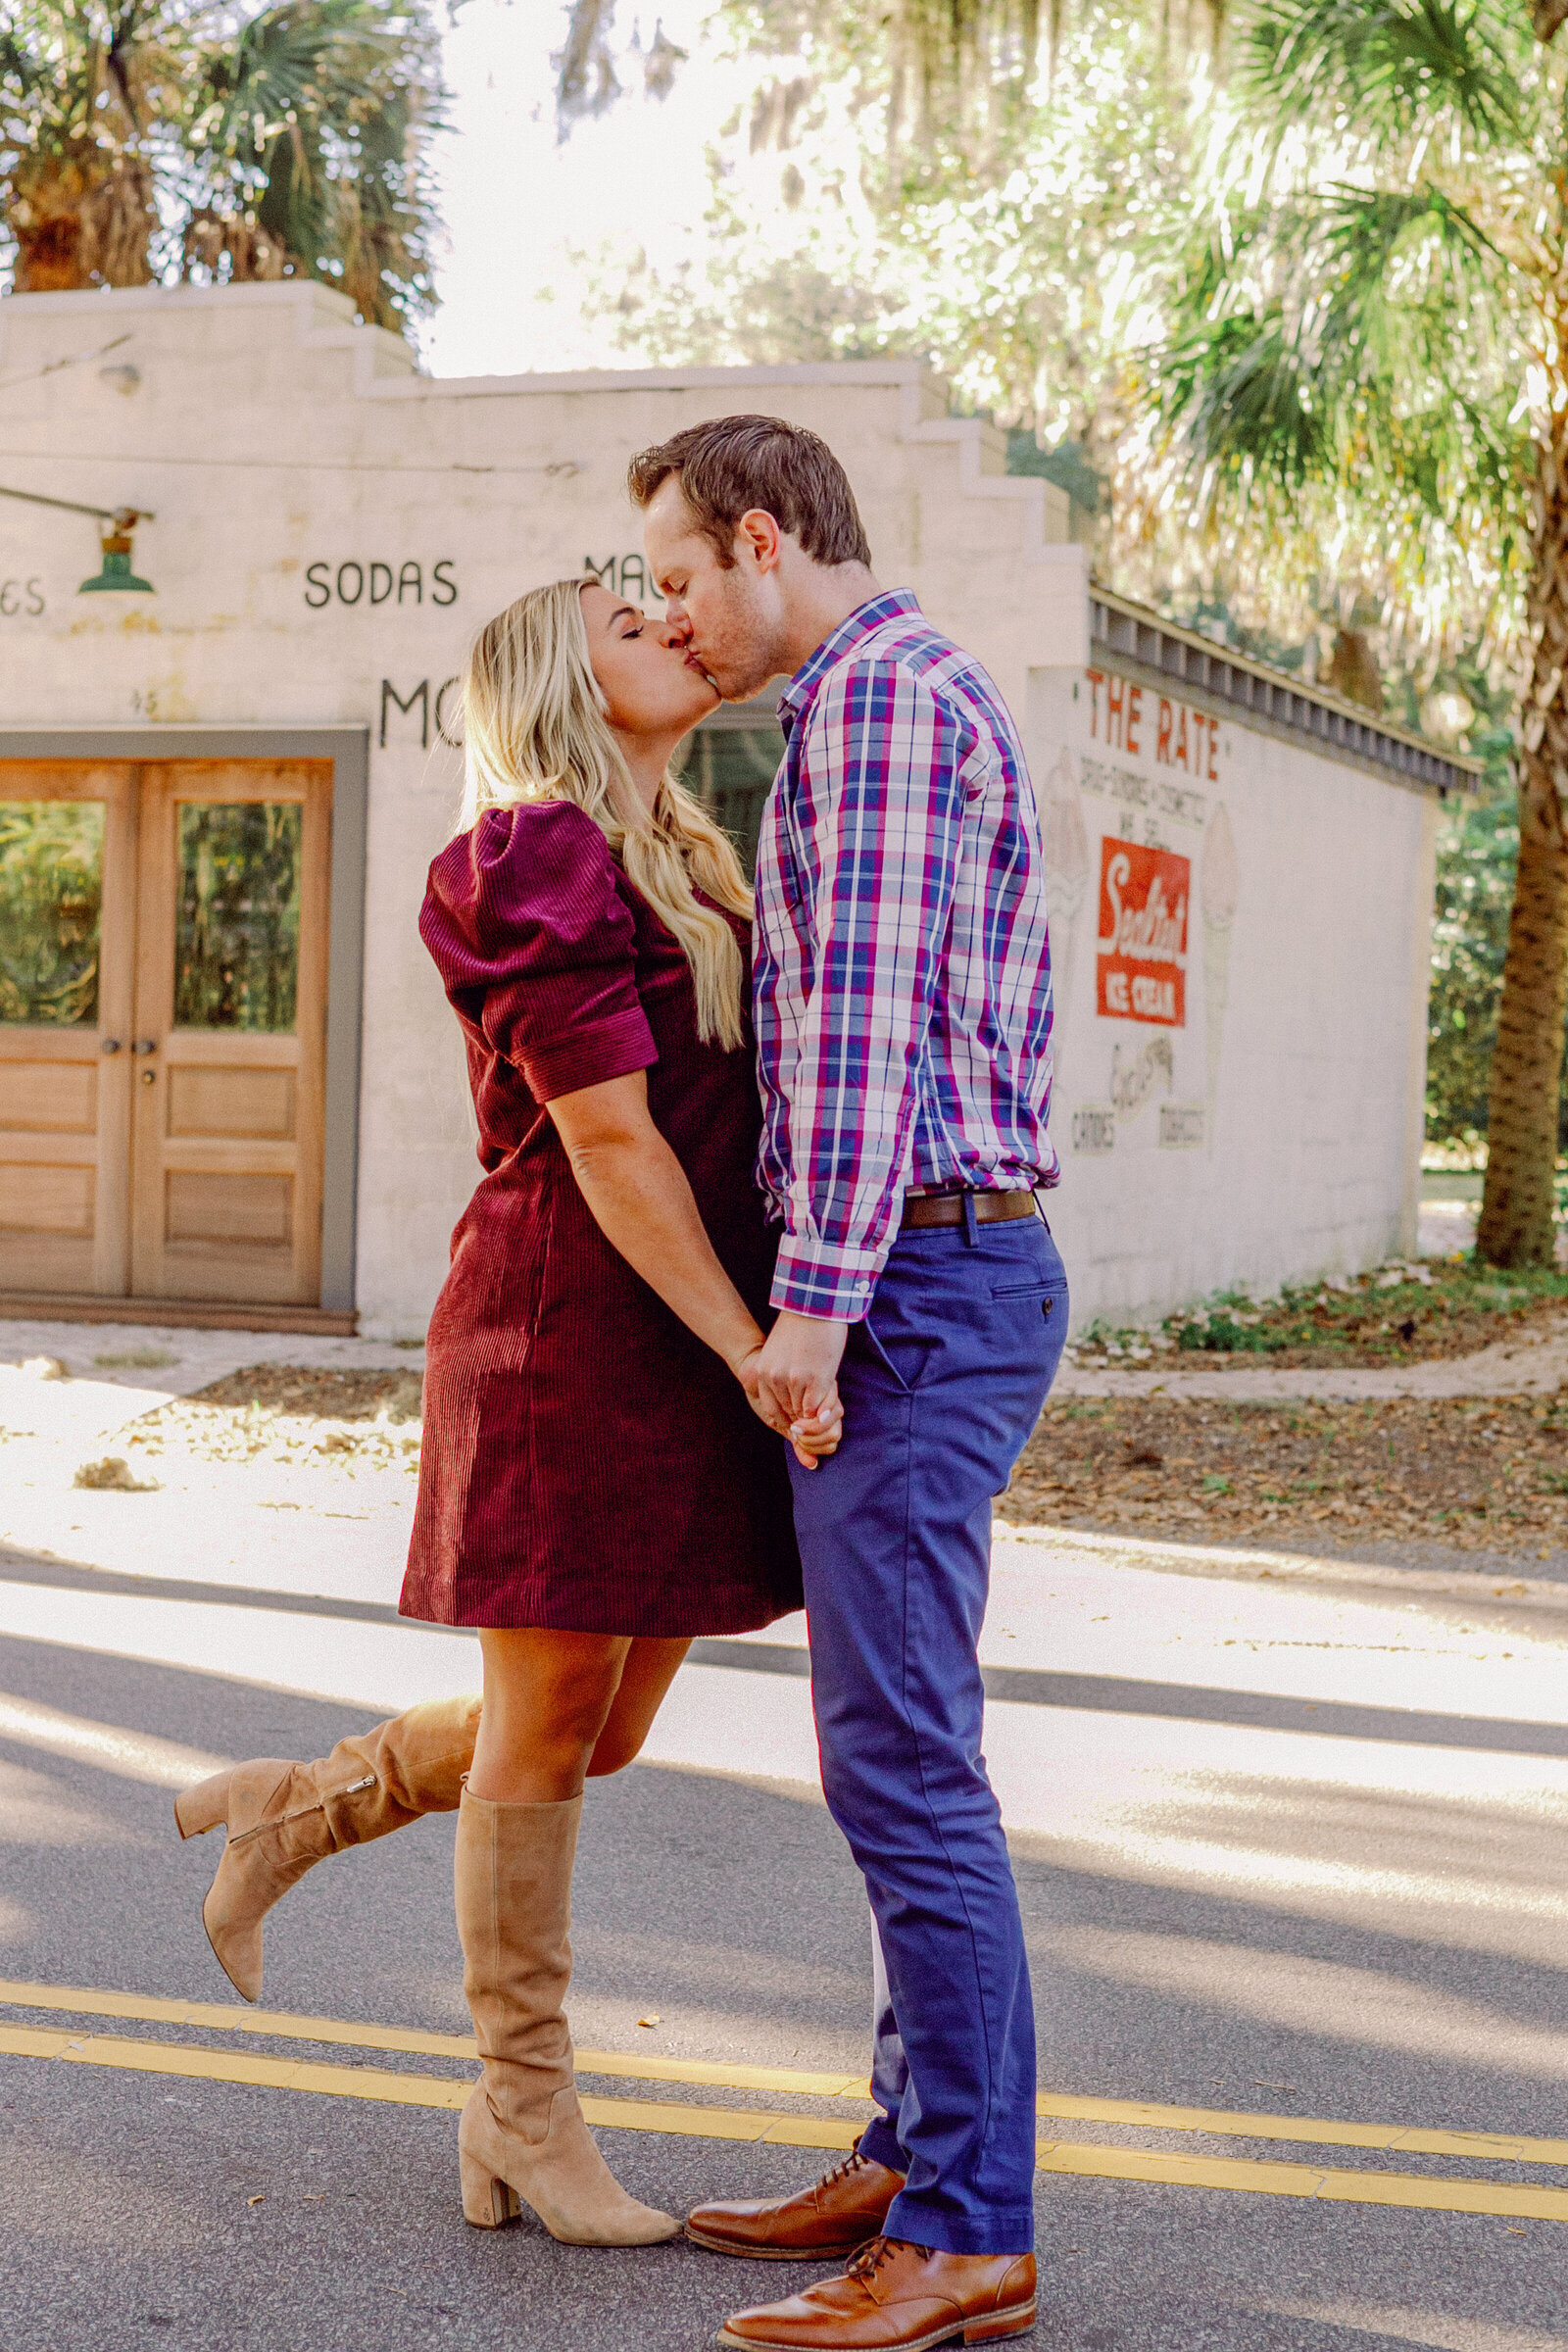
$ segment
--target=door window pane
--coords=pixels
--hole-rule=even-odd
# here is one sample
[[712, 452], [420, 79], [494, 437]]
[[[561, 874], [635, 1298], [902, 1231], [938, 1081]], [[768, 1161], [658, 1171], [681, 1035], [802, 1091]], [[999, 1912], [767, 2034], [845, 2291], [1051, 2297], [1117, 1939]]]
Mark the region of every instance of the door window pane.
[[0, 802], [0, 1024], [94, 1026], [98, 1010], [102, 878], [105, 809], [102, 802]]
[[752, 726], [699, 727], [678, 756], [676, 770], [680, 781], [701, 801], [719, 824], [733, 837], [748, 874], [755, 863], [762, 808], [784, 749], [782, 731], [770, 713]]
[[298, 804], [181, 804], [179, 807], [174, 1014], [176, 1027], [289, 1033], [295, 1029], [299, 940], [299, 880], [303, 810]]

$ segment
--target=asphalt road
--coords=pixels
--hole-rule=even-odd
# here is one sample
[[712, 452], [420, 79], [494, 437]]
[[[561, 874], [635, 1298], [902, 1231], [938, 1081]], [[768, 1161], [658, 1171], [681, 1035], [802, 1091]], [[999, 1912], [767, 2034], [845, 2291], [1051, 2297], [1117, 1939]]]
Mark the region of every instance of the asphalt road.
[[[726, 2311], [812, 2275], [672, 2247], [612, 2254], [557, 2247], [531, 2220], [498, 2236], [466, 2230], [457, 2198], [453, 2113], [288, 2086], [26, 2054], [12, 2045], [30, 2029], [176, 2044], [220, 2072], [229, 2051], [466, 2078], [461, 2060], [71, 2010], [69, 1987], [234, 2005], [197, 1924], [216, 1840], [178, 1843], [169, 1796], [192, 1759], [317, 1752], [386, 1706], [472, 1679], [469, 1642], [389, 1622], [401, 1503], [365, 1485], [288, 1502], [218, 1470], [153, 1496], [75, 1494], [35, 1463], [0, 1571], [0, 2337], [5, 2352], [112, 2352], [147, 2343], [203, 2352], [394, 2352], [447, 2342], [527, 2352], [655, 2352], [706, 2345]], [[1474, 1575], [1239, 1561], [1090, 1540], [1003, 1541], [988, 1635], [989, 1748], [1004, 1801], [1035, 1970], [1044, 2092], [1250, 2116], [1561, 2138], [1568, 2078], [1568, 1593], [1498, 1589]], [[578, 2047], [739, 2070], [863, 2068], [868, 1938], [858, 1878], [814, 1788], [801, 1626], [707, 1647], [680, 1678], [643, 1764], [590, 1791], [576, 1884]], [[1442, 2347], [1445, 2352], [1568, 2352], [1568, 2223], [1556, 2217], [1377, 2206], [1237, 2187], [1041, 2173], [1042, 2345], [1101, 2352]], [[450, 1905], [451, 1821], [437, 1818], [313, 1872], [269, 1926], [268, 2009], [448, 2034], [466, 2031]], [[1414, 2177], [1568, 2190], [1568, 2164], [1498, 2153], [1350, 2147], [1098, 2118], [1041, 2125], [1090, 2146]], [[601, 2132], [628, 2186], [676, 2210], [711, 2194], [768, 2194], [812, 2178], [830, 2155], [642, 2129]], [[845, 2098], [598, 2075], [583, 2085], [657, 2124], [657, 2102], [843, 2119], [863, 2111]], [[20, 1984], [55, 1988], [56, 2007], [27, 2004]]]

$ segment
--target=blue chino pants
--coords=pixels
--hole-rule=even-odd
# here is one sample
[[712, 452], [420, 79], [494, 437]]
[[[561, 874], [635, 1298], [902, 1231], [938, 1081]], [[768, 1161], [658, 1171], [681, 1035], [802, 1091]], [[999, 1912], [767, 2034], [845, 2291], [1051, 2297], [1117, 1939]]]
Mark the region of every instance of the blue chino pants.
[[859, 2143], [865, 2155], [907, 2174], [884, 2229], [889, 2235], [959, 2254], [1024, 2253], [1034, 2245], [1035, 2053], [1032, 2002], [1015, 1885], [981, 1748], [984, 1694], [976, 1652], [989, 1586], [991, 1509], [1037, 1419], [1062, 1352], [1067, 1315], [1066, 1279], [1054, 1245], [1040, 1218], [980, 1224], [970, 1215], [964, 1227], [916, 1230], [897, 1239], [865, 1320], [852, 1327], [840, 1379], [846, 1429], [842, 1448], [812, 1473], [791, 1465], [810, 1636], [813, 1701], [826, 1800], [864, 1876], [877, 1936], [873, 2090], [880, 2112]]

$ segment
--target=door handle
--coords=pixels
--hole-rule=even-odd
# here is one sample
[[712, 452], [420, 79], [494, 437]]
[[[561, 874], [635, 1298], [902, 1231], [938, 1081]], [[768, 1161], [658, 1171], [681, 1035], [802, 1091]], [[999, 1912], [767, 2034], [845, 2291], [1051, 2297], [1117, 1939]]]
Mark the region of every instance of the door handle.
[[158, 1040], [144, 1038], [133, 1041], [131, 1048], [132, 1054], [136, 1055], [151, 1055], [158, 1050]]
[[106, 1038], [101, 1041], [101, 1053], [107, 1055], [117, 1054], [122, 1050], [122, 1041], [117, 1038]]

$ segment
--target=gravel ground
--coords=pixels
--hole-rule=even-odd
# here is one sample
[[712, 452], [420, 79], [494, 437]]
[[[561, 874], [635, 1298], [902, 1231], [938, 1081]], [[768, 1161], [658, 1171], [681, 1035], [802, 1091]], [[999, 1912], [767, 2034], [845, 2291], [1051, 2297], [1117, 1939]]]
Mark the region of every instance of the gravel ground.
[[1141, 1398], [1073, 1398], [1049, 1406], [1016, 1471], [1002, 1510], [1010, 1523], [1230, 1540], [1261, 1536], [1276, 1544], [1344, 1536], [1368, 1544], [1427, 1540], [1457, 1550], [1545, 1557], [1568, 1547], [1568, 1390], [1551, 1398], [1396, 1398], [1351, 1403], [1290, 1401], [1235, 1404], [1167, 1393]]

